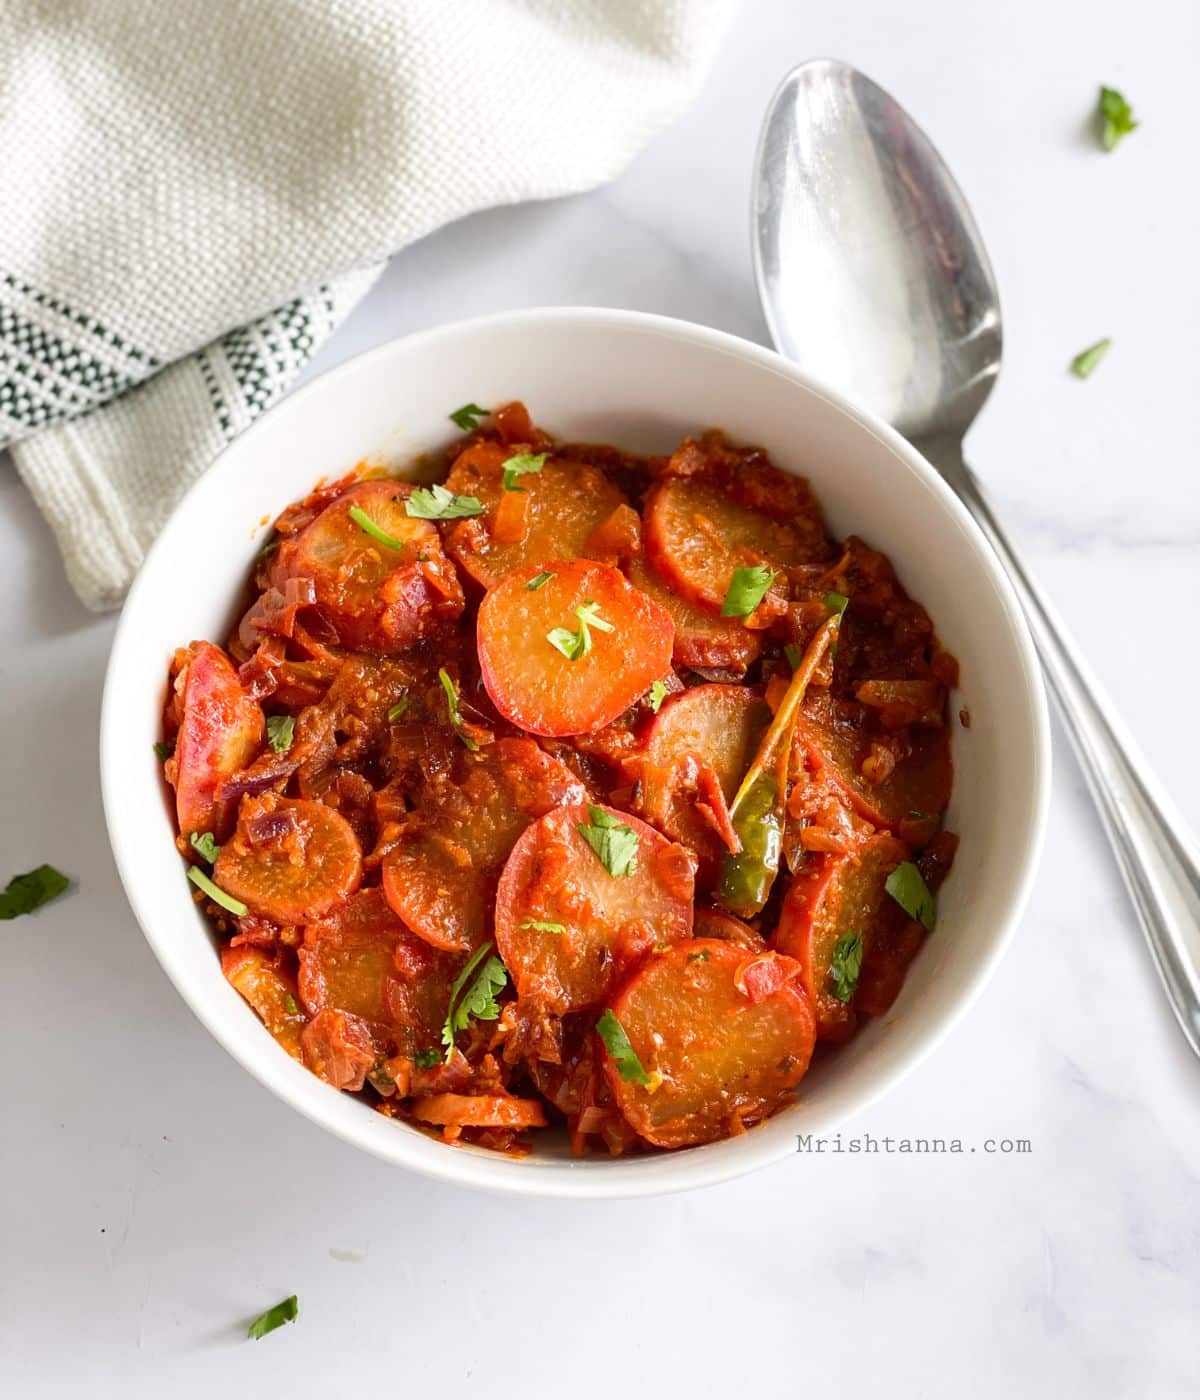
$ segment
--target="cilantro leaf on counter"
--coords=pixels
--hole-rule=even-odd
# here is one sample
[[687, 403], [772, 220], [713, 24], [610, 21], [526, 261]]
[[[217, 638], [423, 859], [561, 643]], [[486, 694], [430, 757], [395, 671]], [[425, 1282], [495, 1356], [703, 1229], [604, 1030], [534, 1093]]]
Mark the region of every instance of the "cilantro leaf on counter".
[[1088, 378], [1108, 352], [1112, 344], [1111, 337], [1105, 337], [1087, 348], [1074, 357], [1070, 367], [1073, 374], [1080, 379]]
[[296, 1295], [292, 1295], [262, 1313], [250, 1323], [247, 1332], [247, 1339], [258, 1340], [287, 1323], [295, 1320], [298, 1315], [298, 1299]]
[[8, 920], [30, 913], [54, 899], [68, 888], [69, 878], [50, 865], [44, 864], [28, 872], [14, 876], [0, 895], [0, 920]]
[[1101, 144], [1105, 150], [1111, 152], [1123, 138], [1137, 128], [1139, 124], [1133, 117], [1132, 107], [1118, 90], [1101, 85], [1097, 106], [1097, 130]]

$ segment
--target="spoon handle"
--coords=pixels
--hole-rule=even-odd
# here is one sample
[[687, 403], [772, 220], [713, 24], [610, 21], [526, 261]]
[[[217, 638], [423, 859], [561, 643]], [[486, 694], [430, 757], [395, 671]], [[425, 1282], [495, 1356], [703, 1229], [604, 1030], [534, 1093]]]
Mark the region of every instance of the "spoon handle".
[[1175, 1016], [1195, 1053], [1200, 1056], [1200, 859], [1193, 841], [1059, 620], [1006, 534], [958, 448], [937, 446], [931, 458], [985, 533], [1005, 567], [1023, 606], [1044, 671], [1103, 823]]

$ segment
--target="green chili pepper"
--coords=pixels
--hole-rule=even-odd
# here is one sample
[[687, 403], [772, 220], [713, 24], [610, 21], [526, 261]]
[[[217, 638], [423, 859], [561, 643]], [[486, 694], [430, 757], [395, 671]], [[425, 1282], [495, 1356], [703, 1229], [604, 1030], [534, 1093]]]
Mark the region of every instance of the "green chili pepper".
[[744, 918], [758, 914], [766, 904], [780, 867], [786, 806], [788, 764], [797, 715], [809, 683], [826, 650], [837, 638], [841, 612], [829, 617], [809, 643], [729, 810], [732, 825], [740, 844], [740, 852], [725, 854], [716, 900], [731, 913]]

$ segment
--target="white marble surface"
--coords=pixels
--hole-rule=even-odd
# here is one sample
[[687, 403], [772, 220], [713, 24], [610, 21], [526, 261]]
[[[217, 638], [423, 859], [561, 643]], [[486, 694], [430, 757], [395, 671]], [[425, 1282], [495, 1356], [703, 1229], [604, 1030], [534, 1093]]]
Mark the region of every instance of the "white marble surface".
[[[897, 1093], [848, 1129], [882, 1138], [940, 1134], [980, 1148], [960, 1157], [800, 1157], [741, 1182], [679, 1199], [581, 1205], [481, 1198], [396, 1172], [333, 1140], [271, 1098], [208, 1038], [167, 983], [137, 932], [110, 863], [97, 790], [95, 746], [100, 687], [114, 622], [88, 617], [68, 592], [48, 533], [8, 466], [0, 468], [0, 847], [4, 875], [53, 858], [79, 880], [69, 899], [0, 930], [0, 1037], [8, 1067], [0, 1095], [0, 1392], [15, 1396], [273, 1394], [575, 1395], [747, 1391], [778, 1397], [827, 1386], [849, 1395], [1171, 1397], [1196, 1393], [1195, 1324], [1200, 1293], [1200, 1072], [1170, 1020], [1074, 763], [1059, 742], [1051, 825], [1038, 884], [1020, 936], [974, 1014]], [[1200, 589], [1198, 214], [1195, 139], [1200, 20], [1193, 0], [1061, 0], [981, 8], [942, 0], [764, 1], [745, 8], [699, 106], [601, 194], [477, 217], [406, 252], [322, 357], [319, 368], [413, 328], [492, 309], [553, 302], [623, 305], [675, 314], [762, 339], [747, 251], [747, 172], [760, 113], [776, 80], [794, 60], [822, 53], [850, 58], [891, 88], [926, 125], [959, 175], [989, 238], [1005, 299], [1007, 368], [970, 446], [1003, 511], [1153, 763], [1195, 827], [1200, 747], [1188, 737], [1200, 675], [1195, 618]], [[1125, 87], [1145, 124], [1112, 158], [1093, 151], [1082, 130], [1099, 81]], [[302, 1298], [299, 1324], [252, 1347], [240, 1338], [247, 1318], [293, 1290]], [[1064, 373], [1075, 351], [1108, 333], [1116, 346], [1086, 385]], [[1028, 1137], [1029, 1156], [987, 1155], [984, 1138]]]

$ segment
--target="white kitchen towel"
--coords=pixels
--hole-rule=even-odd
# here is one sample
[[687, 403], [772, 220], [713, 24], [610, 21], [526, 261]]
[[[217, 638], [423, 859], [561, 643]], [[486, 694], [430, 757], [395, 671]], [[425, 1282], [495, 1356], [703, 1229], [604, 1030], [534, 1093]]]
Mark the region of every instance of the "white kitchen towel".
[[389, 254], [445, 223], [481, 208], [581, 191], [610, 179], [697, 93], [733, 0], [2, 0], [0, 29], [0, 437], [56, 534], [73, 587], [89, 607], [114, 607], [174, 503], [221, 447], [288, 387], [315, 349], [370, 285]]

